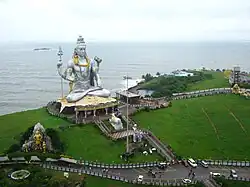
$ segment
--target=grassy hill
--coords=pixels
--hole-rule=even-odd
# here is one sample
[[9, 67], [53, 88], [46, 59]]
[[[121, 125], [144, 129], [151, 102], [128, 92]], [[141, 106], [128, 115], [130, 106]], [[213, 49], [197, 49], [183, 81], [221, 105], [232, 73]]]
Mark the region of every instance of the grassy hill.
[[142, 113], [137, 114], [134, 119], [140, 126], [149, 129], [164, 142], [170, 144], [174, 150], [180, 155], [186, 157], [191, 156], [195, 158], [232, 159], [240, 159], [238, 160], [250, 159], [250, 146], [249, 142], [250, 138], [250, 101], [242, 97], [234, 95], [216, 95], [190, 99], [173, 101], [173, 106], [169, 108]]
[[[62, 126], [66, 126], [71, 123], [56, 117], [50, 116], [44, 107], [39, 109], [21, 112], [0, 116], [0, 153], [2, 153], [7, 149], [13, 144], [19, 142], [20, 134], [27, 130], [27, 128], [32, 126], [39, 122], [46, 128], [56, 128], [62, 141], [63, 141], [66, 147], [66, 154], [75, 158], [110, 163], [114, 162], [119, 163], [123, 162], [119, 157], [119, 155], [125, 152], [125, 141], [121, 140], [114, 142], [108, 139], [103, 135], [101, 134], [99, 129], [93, 124], [87, 124], [80, 127], [73, 127], [61, 130], [57, 127]], [[139, 153], [130, 161], [137, 162], [152, 161], [161, 160], [160, 156], [156, 154], [146, 156]]]
[[210, 71], [206, 71], [203, 73], [207, 73], [212, 75], [212, 79], [206, 79], [202, 81], [197, 82], [192, 84], [189, 84], [187, 88], [187, 91], [201, 90], [215, 88], [230, 87], [228, 80], [227, 78], [226, 80], [224, 73], [222, 72]]

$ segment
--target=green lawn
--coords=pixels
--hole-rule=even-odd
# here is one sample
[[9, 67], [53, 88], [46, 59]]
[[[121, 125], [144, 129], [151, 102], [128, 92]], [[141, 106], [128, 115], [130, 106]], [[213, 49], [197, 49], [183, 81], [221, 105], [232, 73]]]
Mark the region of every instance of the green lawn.
[[[66, 144], [66, 154], [73, 157], [78, 159], [80, 158], [88, 160], [104, 162], [110, 163], [114, 162], [118, 163], [122, 162], [119, 156], [120, 154], [125, 152], [125, 140], [114, 142], [108, 139], [100, 133], [100, 130], [96, 128], [93, 124], [88, 124], [81, 127], [72, 127], [63, 131], [57, 128], [62, 125], [67, 125], [70, 123], [57, 117], [51, 116], [47, 113], [45, 108], [33, 110], [22, 112], [16, 113], [0, 116], [0, 153], [9, 148], [12, 144], [17, 143], [21, 133], [25, 131], [29, 127], [35, 125], [38, 121], [46, 128], [56, 128], [58, 131], [62, 141]], [[130, 162], [135, 162], [152, 161], [161, 160], [161, 157], [155, 153], [156, 154], [145, 156], [138, 153]]]
[[66, 121], [49, 115], [48, 114], [45, 108], [41, 108], [39, 109], [26, 111], [0, 116], [0, 153], [11, 145], [16, 142], [15, 137], [19, 136], [19, 134], [23, 132], [28, 129], [27, 128], [32, 126], [39, 122], [46, 128], [57, 127], [61, 125], [68, 124], [70, 124]]
[[243, 160], [246, 159], [250, 159], [250, 146], [249, 142], [250, 138], [250, 101], [242, 97], [234, 95], [219, 95], [215, 96], [209, 96], [184, 100], [173, 101], [172, 107], [153, 111], [140, 113], [133, 117], [136, 122], [142, 127], [149, 129], [164, 142], [170, 144], [175, 151], [180, 155], [186, 157], [203, 158], [224, 159], [226, 158]]
[[[85, 160], [90, 160], [110, 163], [114, 162], [119, 163], [123, 161], [119, 158], [120, 154], [125, 152], [126, 145], [124, 140], [120, 140], [115, 142], [106, 138], [105, 136], [101, 135], [99, 130], [93, 124], [89, 124], [81, 127], [75, 127], [68, 129], [65, 131], [60, 131], [60, 135], [61, 139], [65, 142], [66, 148], [66, 154], [73, 156], [76, 158], [81, 158]], [[150, 161], [161, 160], [160, 156], [156, 154], [146, 156], [141, 153], [137, 153], [135, 157], [130, 161], [135, 162], [139, 162]]]
[[188, 87], [188, 91], [201, 90], [213, 88], [219, 88], [226, 87], [230, 87], [229, 82], [228, 84], [228, 79], [225, 78], [223, 72], [207, 71], [207, 73], [212, 74], [213, 78], [214, 79], [209, 79], [195, 83], [196, 84], [190, 84]]

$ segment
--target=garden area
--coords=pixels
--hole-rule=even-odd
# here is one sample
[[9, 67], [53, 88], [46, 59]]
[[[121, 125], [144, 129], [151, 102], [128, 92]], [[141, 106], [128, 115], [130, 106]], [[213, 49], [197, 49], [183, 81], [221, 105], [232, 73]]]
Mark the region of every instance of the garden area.
[[[60, 140], [63, 144], [64, 155], [66, 155], [78, 159], [101, 162], [110, 163], [124, 163], [125, 161], [120, 158], [120, 155], [124, 153], [126, 148], [125, 142], [127, 141], [123, 140], [113, 141], [109, 139], [104, 135], [101, 132], [94, 124], [90, 124], [70, 127], [66, 127], [71, 124], [64, 120], [51, 116], [47, 113], [45, 108], [41, 108], [39, 109], [33, 110], [11, 114], [0, 116], [0, 121], [1, 127], [0, 135], [1, 139], [0, 150], [2, 154], [11, 148], [12, 150], [16, 149], [17, 145], [20, 144], [19, 148], [26, 139], [24, 140], [23, 136], [29, 137], [29, 135], [25, 135], [30, 129], [33, 126], [38, 122], [40, 122], [46, 128], [46, 132], [50, 128], [54, 128], [49, 130], [50, 132], [54, 129]], [[139, 162], [156, 161], [160, 161], [161, 157], [156, 153], [145, 155], [139, 152], [136, 152], [134, 157], [130, 159], [130, 162], [136, 163]], [[50, 137], [54, 137], [55, 133], [54, 134]], [[60, 145], [56, 146], [60, 148]]]
[[163, 109], [139, 113], [132, 117], [140, 127], [151, 130], [162, 142], [170, 145], [177, 154], [183, 157], [188, 157], [210, 159], [230, 159], [241, 160], [250, 159], [250, 146], [249, 142], [250, 136], [250, 100], [246, 100], [243, 96], [231, 95], [219, 95], [172, 101], [172, 107]]

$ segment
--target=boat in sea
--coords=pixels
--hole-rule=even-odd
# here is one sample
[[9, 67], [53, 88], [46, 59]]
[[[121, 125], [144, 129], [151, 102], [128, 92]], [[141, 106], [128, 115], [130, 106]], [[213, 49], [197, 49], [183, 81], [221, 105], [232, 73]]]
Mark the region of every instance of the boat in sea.
[[50, 48], [42, 47], [44, 48], [38, 48], [32, 49], [35, 51], [47, 51], [52, 49]]
[[132, 79], [132, 77], [127, 76], [123, 76], [124, 81], [125, 80], [128, 79]]

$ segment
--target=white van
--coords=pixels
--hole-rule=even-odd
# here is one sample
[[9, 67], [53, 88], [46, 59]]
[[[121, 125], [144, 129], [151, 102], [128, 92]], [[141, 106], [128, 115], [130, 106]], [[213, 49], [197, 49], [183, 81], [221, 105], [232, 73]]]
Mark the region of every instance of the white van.
[[191, 157], [190, 159], [189, 157], [188, 162], [191, 166], [195, 168], [196, 166], [197, 168], [197, 164]]
[[142, 176], [144, 175], [139, 175], [137, 178], [138, 183], [139, 182], [142, 182], [144, 177]]

